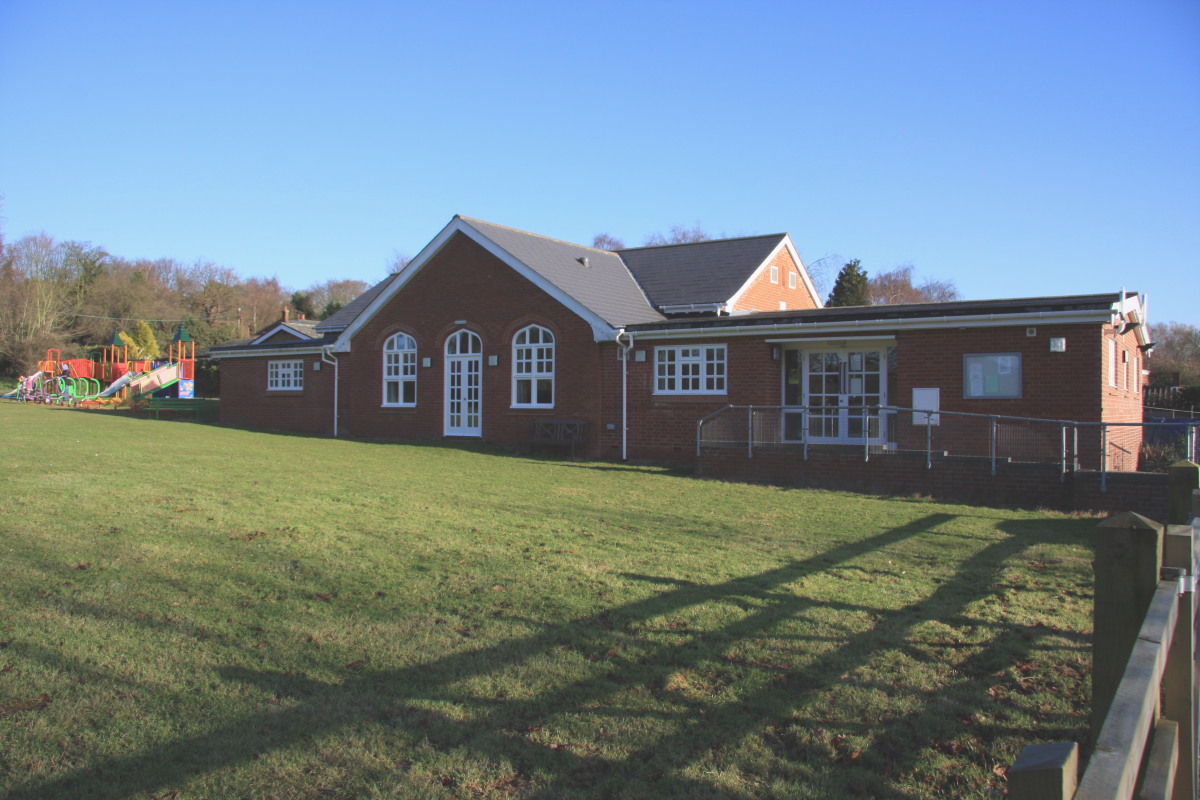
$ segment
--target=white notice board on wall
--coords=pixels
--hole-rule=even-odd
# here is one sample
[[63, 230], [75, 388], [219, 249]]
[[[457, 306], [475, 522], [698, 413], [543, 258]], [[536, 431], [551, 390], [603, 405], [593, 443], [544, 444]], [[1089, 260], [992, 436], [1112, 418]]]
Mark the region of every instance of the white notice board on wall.
[[940, 424], [940, 413], [926, 413], [940, 411], [940, 388], [914, 388], [912, 403], [913, 412], [912, 421], [914, 425], [930, 425], [935, 426]]

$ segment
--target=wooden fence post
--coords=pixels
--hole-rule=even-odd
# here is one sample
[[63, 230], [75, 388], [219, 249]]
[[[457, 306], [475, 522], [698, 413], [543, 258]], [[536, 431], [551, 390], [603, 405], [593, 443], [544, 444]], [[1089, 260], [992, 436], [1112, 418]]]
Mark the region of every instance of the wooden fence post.
[[1168, 467], [1169, 490], [1167, 523], [1177, 525], [1188, 524], [1193, 513], [1193, 493], [1200, 485], [1200, 465], [1184, 459]]
[[1008, 796], [1014, 800], [1071, 800], [1076, 791], [1079, 769], [1079, 748], [1077, 742], [1030, 745], [1023, 749], [1016, 762], [1007, 772]]
[[1195, 530], [1191, 525], [1170, 525], [1167, 529], [1164, 545], [1164, 566], [1184, 569], [1191, 578], [1190, 592], [1181, 597], [1176, 627], [1164, 675], [1162, 716], [1179, 724], [1179, 762], [1172, 800], [1194, 800], [1197, 796], [1198, 783], [1196, 755], [1197, 720], [1200, 715], [1200, 696], [1197, 692], [1195, 655], [1196, 649], [1195, 606], [1196, 541]]
[[1128, 512], [1101, 522], [1096, 536], [1094, 569], [1095, 577], [1093, 612], [1093, 693], [1091, 723], [1093, 740], [1098, 737], [1113, 700], [1158, 584], [1162, 558], [1163, 526], [1136, 513]]

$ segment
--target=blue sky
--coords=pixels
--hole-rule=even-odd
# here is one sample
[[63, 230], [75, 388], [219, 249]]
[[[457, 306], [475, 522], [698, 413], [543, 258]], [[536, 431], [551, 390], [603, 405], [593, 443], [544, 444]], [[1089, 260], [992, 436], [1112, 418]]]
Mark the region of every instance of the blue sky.
[[859, 258], [870, 273], [911, 262], [921, 276], [953, 281], [967, 299], [1139, 290], [1149, 295], [1151, 320], [1200, 324], [1200, 3], [1195, 0], [944, 2], [642, 2], [271, 3], [0, 0], [0, 184], [6, 240], [43, 230], [59, 239], [90, 241], [122, 256], [214, 261], [247, 276], [275, 276], [293, 290], [332, 278], [381, 279], [393, 250], [416, 254], [457, 213], [586, 244], [603, 231], [636, 245], [653, 232], [697, 223], [717, 236], [789, 231], [805, 260]]

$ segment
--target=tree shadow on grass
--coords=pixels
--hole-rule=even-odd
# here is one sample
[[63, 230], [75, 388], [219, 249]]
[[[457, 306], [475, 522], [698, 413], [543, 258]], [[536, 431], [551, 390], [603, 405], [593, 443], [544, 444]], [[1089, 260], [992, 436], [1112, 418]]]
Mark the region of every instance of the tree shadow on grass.
[[[932, 749], [963, 761], [984, 756], [995, 737], [1011, 733], [990, 690], [1011, 665], [1029, 660], [1041, 637], [979, 620], [970, 607], [996, 590], [979, 580], [1034, 544], [1063, 539], [1063, 535], [1008, 536], [974, 553], [928, 596], [887, 609], [809, 597], [788, 585], [823, 574], [864, 554], [934, 532], [954, 516], [934, 513], [914, 522], [776, 568], [710, 585], [643, 575], [625, 577], [662, 586], [662, 592], [518, 638], [399, 669], [353, 668], [341, 681], [321, 681], [302, 675], [230, 666], [216, 670], [222, 682], [253, 686], [275, 698], [275, 710], [222, 721], [212, 732], [175, 741], [41, 783], [14, 786], [11, 798], [115, 798], [167, 790], [200, 775], [243, 765], [267, 753], [366, 725], [379, 726], [404, 743], [423, 742], [440, 752], [461, 751], [504, 770], [521, 796], [534, 798], [653, 796], [687, 798], [775, 797], [791, 785], [800, 796], [922, 797], [900, 788]], [[911, 634], [929, 622], [1000, 628], [957, 661], [955, 680], [939, 686], [913, 687], [888, 681], [876, 658], [885, 651], [920, 660], [930, 656], [929, 646]], [[781, 622], [824, 610], [865, 614], [871, 622], [835, 637], [812, 635], [822, 646], [801, 669], [735, 658], [731, 646], [772, 636]], [[464, 683], [518, 669], [559, 651], [590, 665], [582, 676], [526, 697], [487, 696]], [[848, 683], [909, 701], [881, 718], [841, 717], [828, 705]], [[716, 660], [743, 677], [748, 688], [725, 699], [680, 691], [676, 676], [708, 670]], [[724, 759], [722, 753], [750, 735], [761, 739], [764, 771], [736, 788], [720, 781], [720, 773], [753, 771], [758, 766]], [[602, 719], [615, 715], [665, 723], [665, 731], [623, 742], [603, 742]], [[680, 616], [712, 603], [733, 604], [743, 612], [712, 630], [673, 627]], [[566, 713], [594, 720], [584, 741], [543, 733]], [[1067, 718], [1044, 720], [1039, 729], [1052, 738], [1071, 737], [1079, 725]], [[930, 775], [944, 791], [979, 790], [944, 775]], [[966, 725], [977, 729], [978, 752], [954, 735]], [[623, 653], [613, 647], [616, 634], [636, 645]], [[385, 768], [372, 777], [382, 785], [397, 775]], [[629, 705], [630, 692], [653, 701]]]

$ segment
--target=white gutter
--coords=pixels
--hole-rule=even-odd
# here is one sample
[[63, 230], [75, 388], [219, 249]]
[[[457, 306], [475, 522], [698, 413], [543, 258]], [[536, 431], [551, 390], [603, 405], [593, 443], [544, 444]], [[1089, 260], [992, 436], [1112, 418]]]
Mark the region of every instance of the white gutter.
[[714, 303], [690, 304], [664, 305], [658, 308], [664, 314], [683, 313], [705, 311], [711, 311], [719, 315], [723, 313], [727, 313], [727, 304], [723, 302], [712, 302]]
[[322, 348], [316, 344], [312, 346], [270, 349], [264, 348], [251, 351], [217, 352], [210, 351], [207, 357], [216, 359], [229, 358], [243, 358], [285, 356], [314, 355], [322, 352]]
[[323, 362], [332, 364], [335, 368], [335, 372], [333, 396], [333, 437], [337, 439], [338, 435], [339, 408], [338, 403], [340, 384], [340, 364], [337, 358], [332, 355], [332, 346], [327, 346], [321, 349], [321, 357]]
[[[634, 345], [633, 336], [622, 327], [618, 331], [614, 341], [621, 347], [622, 377], [621, 400], [622, 404], [621, 435], [621, 461], [627, 461], [628, 408], [628, 393], [627, 370], [629, 355]], [[621, 344], [622, 337], [628, 337], [628, 346]]]
[[876, 329], [916, 329], [981, 328], [1038, 323], [1064, 323], [1107, 322], [1111, 317], [1111, 311], [1092, 310], [1083, 311], [1025, 312], [1014, 314], [996, 314], [972, 316], [947, 316], [931, 318], [855, 320], [822, 322], [807, 322], [730, 325], [710, 328], [683, 328], [663, 330], [638, 330], [639, 337], [652, 340], [680, 338], [720, 338], [738, 334], [771, 333], [778, 335], [820, 333], [860, 333]]

